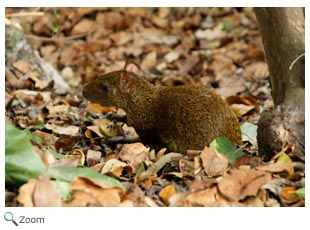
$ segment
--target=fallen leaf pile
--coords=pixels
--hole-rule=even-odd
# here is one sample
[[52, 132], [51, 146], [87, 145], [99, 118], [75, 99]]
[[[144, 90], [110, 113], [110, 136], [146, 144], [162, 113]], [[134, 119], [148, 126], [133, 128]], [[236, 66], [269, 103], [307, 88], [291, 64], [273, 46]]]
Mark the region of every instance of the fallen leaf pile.
[[[22, 130], [29, 130], [31, 134], [32, 154], [37, 153], [40, 162], [34, 175], [29, 180], [19, 175], [18, 190], [6, 187], [6, 206], [13, 206], [149, 206], [153, 207], [162, 206], [304, 206], [304, 162], [290, 157], [295, 146], [286, 146], [268, 162], [264, 162], [257, 156], [256, 127], [260, 110], [273, 108], [268, 81], [269, 74], [255, 17], [252, 8], [56, 8], [20, 9], [6, 8], [6, 95], [6, 120]], [[104, 107], [87, 102], [81, 93], [83, 85], [101, 73], [122, 69], [126, 59], [131, 59], [140, 64], [145, 77], [156, 85], [201, 85], [212, 89], [224, 98], [243, 123], [244, 145], [239, 148], [232, 146], [228, 152], [218, 147], [221, 140], [201, 150], [189, 150], [186, 155], [143, 145], [134, 130], [121, 119], [126, 113], [120, 109]], [[31, 13], [26, 16], [18, 15], [23, 11]], [[9, 143], [12, 136], [5, 136]], [[7, 148], [14, 149], [14, 143]], [[36, 15], [35, 10], [43, 13]], [[5, 156], [7, 160], [15, 159]]]

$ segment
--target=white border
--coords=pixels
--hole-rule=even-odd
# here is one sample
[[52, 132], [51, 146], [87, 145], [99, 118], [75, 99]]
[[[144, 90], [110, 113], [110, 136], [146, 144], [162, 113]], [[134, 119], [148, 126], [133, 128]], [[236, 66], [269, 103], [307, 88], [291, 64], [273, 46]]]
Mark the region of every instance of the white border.
[[[306, 186], [306, 204], [307, 208], [191, 208], [4, 208], [4, 178], [5, 154], [4, 119], [4, 111], [1, 114], [2, 129], [0, 143], [2, 150], [0, 156], [1, 167], [0, 168], [1, 187], [0, 198], [1, 203], [0, 210], [0, 223], [1, 229], [17, 229], [12, 223], [4, 221], [3, 217], [4, 211], [12, 211], [16, 216], [25, 215], [36, 217], [42, 216], [46, 218], [47, 224], [41, 225], [22, 225], [23, 229], [55, 229], [60, 227], [63, 229], [75, 227], [84, 228], [95, 227], [105, 229], [135, 229], [139, 228], [148, 229], [191, 229], [195, 228], [204, 229], [212, 228], [225, 229], [284, 229], [304, 229], [308, 221], [305, 213], [309, 213], [310, 202], [309, 201], [309, 188]], [[4, 7], [17, 6], [33, 7], [36, 6], [46, 7], [73, 6], [138, 6], [144, 6], [148, 7], [161, 6], [217, 6], [221, 7], [230, 6], [277, 6], [288, 7], [307, 6], [306, 11], [306, 40], [309, 40], [309, 9], [310, 1], [292, 0], [275, 0], [245, 1], [240, 0], [232, 1], [217, 0], [213, 1], [203, 0], [195, 1], [181, 0], [170, 2], [166, 0], [148, 1], [127, 1], [121, 0], [95, 1], [91, 0], [83, 1], [40, 1], [28, 0], [26, 1], [14, 0], [8, 1], [1, 1], [1, 18], [2, 22], [1, 31], [1, 38], [2, 50], [1, 61], [2, 79], [3, 83], [1, 89], [1, 106], [4, 110], [4, 89], [5, 73], [4, 67], [5, 65], [4, 54], [5, 50], [4, 35]], [[309, 102], [309, 82], [307, 76], [306, 79], [306, 104]], [[309, 163], [308, 157], [306, 157], [306, 185], [310, 184], [308, 179], [309, 175], [308, 167]], [[306, 156], [309, 143], [308, 124], [306, 121]], [[309, 67], [306, 62], [306, 77], [309, 73]], [[306, 105], [306, 117], [310, 114], [308, 106]], [[307, 42], [306, 42], [306, 51], [310, 51]]]

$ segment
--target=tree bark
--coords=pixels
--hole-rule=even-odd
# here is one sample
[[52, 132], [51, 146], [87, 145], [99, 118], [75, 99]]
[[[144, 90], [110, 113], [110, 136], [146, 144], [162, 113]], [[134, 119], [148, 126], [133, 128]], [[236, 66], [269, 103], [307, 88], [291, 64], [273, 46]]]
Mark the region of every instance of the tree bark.
[[258, 22], [259, 29], [262, 37], [266, 58], [268, 64], [270, 75], [270, 82], [272, 91], [272, 95], [275, 105], [275, 109], [271, 111], [265, 111], [262, 115], [258, 125], [258, 140], [259, 154], [268, 160], [285, 145], [292, 145], [294, 150], [292, 154], [304, 160], [305, 124], [305, 97], [304, 93], [305, 79], [304, 44], [305, 36], [303, 8], [255, 8], [255, 12]]

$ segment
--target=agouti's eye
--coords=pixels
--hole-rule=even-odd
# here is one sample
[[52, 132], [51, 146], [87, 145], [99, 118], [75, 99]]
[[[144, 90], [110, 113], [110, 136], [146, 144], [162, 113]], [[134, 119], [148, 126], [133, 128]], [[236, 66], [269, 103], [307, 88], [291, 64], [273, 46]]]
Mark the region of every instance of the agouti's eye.
[[108, 87], [107, 86], [102, 84], [101, 86], [100, 84], [100, 89], [101, 87], [102, 92], [107, 92], [108, 91]]

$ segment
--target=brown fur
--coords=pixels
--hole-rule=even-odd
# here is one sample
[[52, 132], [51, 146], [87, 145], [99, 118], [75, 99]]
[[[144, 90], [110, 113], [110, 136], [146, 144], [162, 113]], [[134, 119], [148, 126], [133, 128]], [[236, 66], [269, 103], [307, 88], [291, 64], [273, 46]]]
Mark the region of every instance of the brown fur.
[[[127, 114], [127, 123], [135, 128], [138, 134], [143, 141], [147, 143], [153, 143], [159, 140], [163, 146], [167, 147], [171, 151], [184, 153], [189, 149], [202, 149], [205, 145], [209, 145], [212, 140], [218, 137], [226, 137], [235, 143], [241, 144], [241, 132], [237, 118], [224, 101], [216, 94], [203, 87], [195, 86], [175, 86], [169, 87], [159, 86], [154, 86], [144, 79], [136, 75], [136, 72], [129, 72], [125, 70], [121, 70], [105, 74], [98, 77], [84, 87], [83, 91], [83, 95], [92, 102], [99, 103], [105, 106], [113, 106], [123, 108]], [[125, 65], [129, 71], [138, 69], [135, 63], [131, 62]]]

